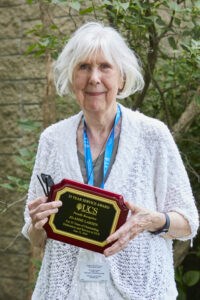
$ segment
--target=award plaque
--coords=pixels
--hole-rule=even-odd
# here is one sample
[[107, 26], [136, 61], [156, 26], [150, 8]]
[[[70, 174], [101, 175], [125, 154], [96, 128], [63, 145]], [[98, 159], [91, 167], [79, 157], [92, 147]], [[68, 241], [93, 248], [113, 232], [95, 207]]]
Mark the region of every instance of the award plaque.
[[63, 205], [59, 208], [58, 213], [49, 216], [49, 220], [44, 226], [48, 237], [60, 241], [84, 248], [101, 253], [109, 246], [106, 241], [107, 237], [116, 231], [126, 221], [128, 210], [124, 203], [123, 196], [92, 186], [66, 179], [63, 179], [60, 183], [52, 185], [48, 199], [48, 201], [62, 201]]

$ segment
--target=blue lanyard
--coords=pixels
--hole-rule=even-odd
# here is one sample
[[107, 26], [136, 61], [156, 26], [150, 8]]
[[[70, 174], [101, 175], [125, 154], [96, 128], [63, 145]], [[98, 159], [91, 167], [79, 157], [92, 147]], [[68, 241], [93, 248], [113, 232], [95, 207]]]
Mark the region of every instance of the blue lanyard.
[[[105, 151], [104, 160], [104, 166], [103, 170], [104, 172], [103, 177], [103, 181], [101, 185], [102, 190], [104, 187], [104, 180], [106, 176], [110, 163], [112, 155], [113, 148], [114, 142], [114, 133], [115, 127], [117, 124], [121, 116], [121, 110], [119, 104], [117, 107], [117, 113], [115, 119], [114, 125], [111, 133], [107, 142]], [[86, 129], [85, 119], [83, 117], [83, 130], [84, 146], [85, 162], [88, 180], [88, 184], [90, 185], [94, 185], [94, 180], [93, 167], [92, 158], [89, 141], [87, 134]]]

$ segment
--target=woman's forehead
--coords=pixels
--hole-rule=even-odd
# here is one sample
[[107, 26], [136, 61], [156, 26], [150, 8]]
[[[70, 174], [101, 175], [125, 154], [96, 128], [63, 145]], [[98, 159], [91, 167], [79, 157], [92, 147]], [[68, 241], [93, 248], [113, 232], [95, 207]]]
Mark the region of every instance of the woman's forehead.
[[114, 64], [114, 60], [112, 59], [111, 55], [105, 55], [101, 49], [94, 51], [91, 53], [84, 56], [80, 58], [79, 63], [79, 64], [83, 62], [92, 63], [92, 64], [94, 63], [98, 64], [103, 62], [107, 62], [111, 64]]

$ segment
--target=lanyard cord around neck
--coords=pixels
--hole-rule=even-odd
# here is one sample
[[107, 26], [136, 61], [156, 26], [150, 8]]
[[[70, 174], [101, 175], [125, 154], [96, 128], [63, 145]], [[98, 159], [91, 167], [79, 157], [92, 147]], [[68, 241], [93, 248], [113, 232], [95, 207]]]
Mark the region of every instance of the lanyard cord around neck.
[[[121, 115], [121, 110], [119, 104], [117, 107], [117, 113], [115, 117], [115, 120], [113, 128], [111, 133], [108, 139], [106, 146], [104, 158], [103, 178], [103, 183], [102, 181], [101, 187], [103, 190], [104, 186], [104, 182], [110, 163], [112, 155], [113, 148], [114, 142], [114, 131], [117, 124], [120, 119]], [[90, 185], [94, 185], [94, 178], [93, 167], [91, 151], [88, 136], [86, 131], [86, 127], [85, 118], [83, 118], [83, 130], [84, 146], [85, 162], [88, 180], [88, 184]]]

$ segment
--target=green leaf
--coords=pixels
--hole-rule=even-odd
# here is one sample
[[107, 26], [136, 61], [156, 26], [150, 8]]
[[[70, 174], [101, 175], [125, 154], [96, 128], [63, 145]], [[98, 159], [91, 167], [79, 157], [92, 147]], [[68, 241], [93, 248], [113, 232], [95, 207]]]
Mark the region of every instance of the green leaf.
[[195, 5], [199, 10], [200, 8], [200, 1], [195, 1]]
[[30, 46], [27, 50], [25, 54], [26, 55], [32, 51], [34, 48], [35, 50], [36, 45], [34, 44]]
[[12, 181], [16, 184], [19, 184], [17, 183], [21, 180], [18, 178], [13, 176], [9, 176], [8, 174], [7, 178], [11, 181]]
[[52, 58], [56, 60], [58, 57], [58, 53], [56, 52], [52, 52], [51, 55]]
[[181, 11], [182, 10], [180, 6], [175, 2], [173, 2], [169, 3], [171, 2], [168, 3], [169, 7], [170, 8], [175, 11]]
[[12, 190], [12, 191], [16, 189], [14, 186], [8, 183], [2, 183], [4, 184], [0, 184], [0, 186], [7, 189]]
[[52, 0], [51, 3], [54, 4], [62, 4], [67, 2], [67, 0]]
[[41, 50], [37, 52], [34, 56], [35, 58], [43, 54], [44, 54], [45, 50], [46, 49], [41, 49]]
[[79, 11], [80, 9], [80, 3], [78, 2], [71, 2], [70, 1], [69, 6], [75, 10]]
[[142, 7], [140, 2], [142, 1], [136, 0], [135, 1], [135, 2], [137, 5], [141, 10], [142, 11], [143, 11], [143, 7]]
[[82, 15], [89, 13], [90, 13], [95, 9], [92, 7], [90, 7], [84, 10], [79, 11], [79, 14]]
[[187, 30], [183, 31], [183, 36], [191, 36], [191, 31]]
[[31, 258], [31, 262], [32, 262], [36, 265], [37, 269], [41, 267], [41, 262], [42, 261], [38, 260]]
[[19, 152], [21, 156], [33, 157], [33, 154], [29, 149], [25, 148], [21, 148], [23, 149], [19, 149]]
[[18, 156], [14, 156], [15, 160], [21, 165], [26, 165], [28, 161], [27, 160], [23, 158]]
[[186, 272], [183, 276], [183, 279], [184, 283], [188, 286], [192, 286], [194, 285], [199, 281], [200, 277], [200, 271], [190, 271]]
[[182, 21], [178, 18], [174, 18], [174, 23], [179, 26], [180, 26], [181, 22]]
[[57, 29], [59, 28], [55, 25], [50, 26], [50, 29]]
[[45, 40], [41, 41], [38, 42], [38, 46], [41, 48], [46, 47], [49, 45], [49, 40], [47, 37]]
[[40, 127], [37, 123], [31, 120], [19, 120], [21, 121], [17, 121], [17, 123], [20, 127], [21, 128], [25, 130], [25, 131], [38, 130]]
[[176, 43], [173, 37], [169, 37], [168, 40], [170, 46], [174, 49], [176, 49]]
[[126, 11], [127, 10], [129, 6], [129, 2], [122, 3], [121, 1], [120, 6]]
[[181, 46], [185, 51], [190, 52], [190, 48], [186, 45], [185, 44], [181, 44]]
[[162, 19], [160, 16], [156, 19], [156, 23], [162, 26], [165, 26], [166, 24]]
[[104, 0], [103, 3], [105, 5], [111, 6], [112, 4], [113, 3], [107, 0]]
[[26, 31], [25, 34], [29, 34], [37, 31], [35, 30], [37, 29], [31, 29], [33, 30]]
[[200, 98], [197, 94], [195, 97], [195, 100], [198, 106], [200, 106]]
[[184, 290], [179, 288], [178, 293], [179, 291], [179, 294], [177, 300], [187, 300], [187, 296], [185, 291]]

